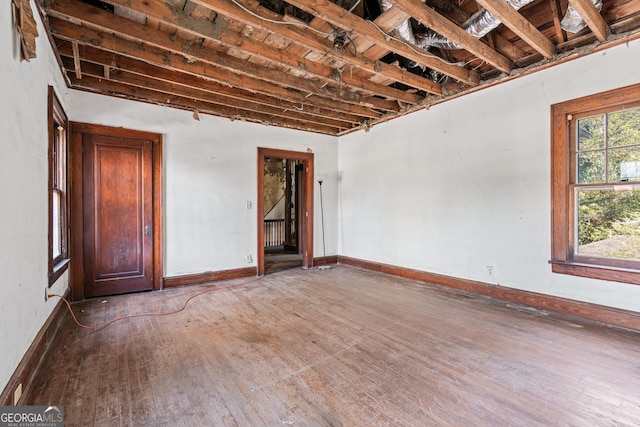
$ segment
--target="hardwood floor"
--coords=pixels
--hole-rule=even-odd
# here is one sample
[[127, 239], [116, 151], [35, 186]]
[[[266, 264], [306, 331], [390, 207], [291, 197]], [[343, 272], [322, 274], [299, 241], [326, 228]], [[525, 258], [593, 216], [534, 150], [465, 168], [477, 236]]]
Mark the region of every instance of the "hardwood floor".
[[265, 249], [264, 263], [265, 267], [265, 274], [270, 274], [302, 266], [303, 260], [302, 254], [296, 254], [288, 253], [283, 250], [273, 250]]
[[[450, 290], [340, 265], [328, 271], [293, 269], [258, 279], [238, 279], [224, 284], [239, 284], [197, 296], [181, 313], [160, 317], [144, 317], [122, 321], [97, 331], [79, 329], [67, 318], [37, 374], [24, 404], [64, 405], [66, 426], [283, 426], [605, 426], [640, 425], [640, 334]], [[97, 299], [73, 305], [82, 323], [95, 324], [123, 315], [179, 309], [188, 297], [211, 287], [196, 286]]]

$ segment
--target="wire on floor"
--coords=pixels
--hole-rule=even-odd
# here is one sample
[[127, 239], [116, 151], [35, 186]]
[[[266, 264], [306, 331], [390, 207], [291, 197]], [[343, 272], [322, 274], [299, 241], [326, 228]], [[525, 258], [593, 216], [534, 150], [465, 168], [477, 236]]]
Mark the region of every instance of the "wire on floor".
[[261, 277], [235, 284], [223, 286], [216, 286], [197, 293], [193, 295], [186, 300], [181, 308], [171, 311], [156, 313], [144, 313], [119, 317], [103, 323], [95, 325], [85, 325], [79, 322], [73, 310], [69, 301], [63, 296], [56, 294], [48, 294], [48, 297], [58, 297], [64, 302], [75, 323], [81, 328], [94, 330], [101, 329], [123, 320], [144, 317], [158, 317], [176, 314], [182, 312], [186, 308], [190, 301], [204, 294], [212, 292], [241, 286], [256, 282], [265, 276], [261, 276]]

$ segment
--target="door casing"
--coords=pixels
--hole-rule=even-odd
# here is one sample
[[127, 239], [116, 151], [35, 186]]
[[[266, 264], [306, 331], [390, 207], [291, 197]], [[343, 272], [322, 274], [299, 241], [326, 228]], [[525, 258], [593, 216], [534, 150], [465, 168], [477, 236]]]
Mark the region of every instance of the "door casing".
[[83, 232], [84, 228], [83, 209], [83, 134], [100, 135], [151, 141], [152, 145], [152, 246], [153, 249], [152, 274], [153, 291], [162, 289], [163, 275], [162, 214], [162, 136], [158, 134], [133, 130], [76, 122], [70, 122], [71, 133], [69, 155], [70, 209], [70, 284], [72, 300], [81, 300], [85, 298], [84, 283], [84, 251]]
[[303, 268], [313, 268], [313, 229], [314, 185], [314, 153], [302, 152], [264, 148], [259, 147], [257, 159], [257, 236], [257, 275], [260, 276], [264, 275], [264, 161], [266, 157], [286, 159], [299, 160], [303, 162], [304, 186], [303, 190], [304, 194], [302, 202], [301, 217], [301, 223], [299, 223], [299, 230], [300, 236], [299, 243], [302, 247], [301, 252], [303, 256]]

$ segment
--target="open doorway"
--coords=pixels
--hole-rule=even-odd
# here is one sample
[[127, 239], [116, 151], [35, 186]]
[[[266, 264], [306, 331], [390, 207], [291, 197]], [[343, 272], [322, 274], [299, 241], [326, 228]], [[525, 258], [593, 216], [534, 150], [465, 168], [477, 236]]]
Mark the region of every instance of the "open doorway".
[[258, 275], [266, 274], [290, 268], [299, 267], [311, 268], [313, 260], [312, 246], [313, 204], [313, 153], [307, 153], [258, 148]]
[[302, 248], [300, 244], [300, 227], [302, 192], [304, 179], [303, 170], [303, 161], [292, 159], [265, 157], [264, 162], [264, 190], [263, 194], [264, 202], [264, 256], [265, 274], [302, 266]]

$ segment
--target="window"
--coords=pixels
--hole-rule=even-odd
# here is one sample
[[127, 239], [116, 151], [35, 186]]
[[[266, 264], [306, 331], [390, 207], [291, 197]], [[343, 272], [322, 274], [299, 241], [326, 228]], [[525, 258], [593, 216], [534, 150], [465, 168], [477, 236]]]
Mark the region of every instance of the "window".
[[631, 283], [640, 284], [640, 84], [558, 104], [552, 106], [552, 272]]
[[68, 267], [68, 202], [67, 171], [67, 136], [68, 120], [51, 86], [49, 88], [48, 100], [49, 154], [49, 287], [53, 284]]

